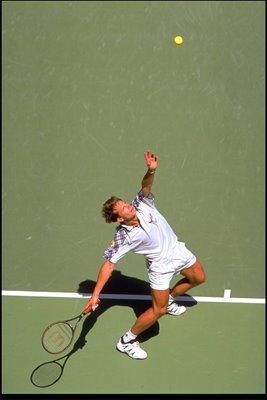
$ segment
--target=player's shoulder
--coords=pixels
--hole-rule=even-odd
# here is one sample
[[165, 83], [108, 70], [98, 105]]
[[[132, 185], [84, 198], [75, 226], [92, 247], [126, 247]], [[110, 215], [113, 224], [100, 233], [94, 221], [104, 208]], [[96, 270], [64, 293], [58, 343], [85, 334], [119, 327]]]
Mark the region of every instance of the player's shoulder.
[[138, 208], [141, 204], [154, 205], [155, 196], [154, 195], [151, 191], [148, 196], [145, 196], [141, 189], [136, 195], [132, 202], [132, 206], [136, 209], [138, 209]]
[[120, 225], [116, 227], [115, 231], [114, 240], [122, 240], [126, 238], [127, 232], [126, 228]]

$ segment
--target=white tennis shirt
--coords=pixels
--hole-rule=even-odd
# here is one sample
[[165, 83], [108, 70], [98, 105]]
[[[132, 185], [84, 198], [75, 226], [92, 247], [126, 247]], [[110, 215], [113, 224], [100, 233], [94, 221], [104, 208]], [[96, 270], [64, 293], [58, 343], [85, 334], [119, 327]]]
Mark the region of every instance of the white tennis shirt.
[[148, 266], [152, 263], [168, 264], [172, 259], [174, 250], [177, 244], [177, 237], [166, 220], [155, 207], [154, 202], [154, 196], [151, 192], [148, 197], [145, 197], [141, 191], [140, 191], [132, 202], [132, 206], [136, 209], [137, 215], [140, 222], [140, 226], [133, 226], [133, 227], [122, 224], [118, 227], [114, 239], [104, 253], [103, 257], [111, 262], [115, 264], [130, 251], [135, 253], [145, 255], [147, 266]]

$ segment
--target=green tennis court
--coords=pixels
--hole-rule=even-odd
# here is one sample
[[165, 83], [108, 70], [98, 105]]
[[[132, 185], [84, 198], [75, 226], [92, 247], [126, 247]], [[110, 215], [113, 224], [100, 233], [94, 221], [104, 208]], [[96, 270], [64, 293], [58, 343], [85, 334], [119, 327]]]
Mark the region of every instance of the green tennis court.
[[[2, 391], [3, 395], [94, 394], [159, 394], [249, 394], [254, 399], [265, 394], [265, 302], [264, 203], [265, 199], [264, 144], [265, 3], [261, 1], [33, 1], [2, 1], [2, 32], [3, 56], [2, 215], [3, 219], [2, 238]], [[146, 270], [142, 257], [131, 254], [121, 260], [103, 294], [101, 306], [80, 323], [60, 380], [48, 387], [35, 387], [29, 377], [38, 365], [58, 358], [45, 352], [41, 345], [41, 333], [50, 322], [79, 315], [93, 289], [105, 249], [114, 235], [114, 225], [106, 225], [101, 216], [101, 205], [113, 194], [130, 201], [140, 188], [140, 182], [146, 170], [143, 154], [148, 148], [158, 154], [159, 164], [153, 187], [157, 206], [179, 236], [201, 261], [208, 278], [206, 283], [188, 292], [187, 311], [182, 317], [164, 316], [140, 340], [149, 357], [143, 361], [135, 361], [115, 350], [120, 336], [131, 327], [137, 315], [150, 304]], [[184, 37], [180, 46], [173, 41], [176, 35]]]

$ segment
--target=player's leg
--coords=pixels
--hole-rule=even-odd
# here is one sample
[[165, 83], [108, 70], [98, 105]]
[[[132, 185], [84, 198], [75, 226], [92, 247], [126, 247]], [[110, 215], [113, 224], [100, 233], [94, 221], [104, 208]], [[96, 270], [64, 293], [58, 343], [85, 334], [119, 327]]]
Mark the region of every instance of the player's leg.
[[181, 295], [185, 293], [190, 289], [203, 283], [206, 281], [206, 276], [201, 264], [197, 259], [196, 262], [190, 267], [185, 269], [180, 272], [184, 277], [184, 278], [179, 281], [170, 291], [170, 295], [174, 298]]
[[166, 314], [169, 297], [169, 289], [161, 290], [151, 289], [152, 301], [152, 306], [139, 316], [131, 329], [132, 334], [136, 336], [147, 329], [155, 323], [162, 315]]
[[167, 307], [169, 299], [169, 289], [163, 290], [151, 289], [152, 299], [152, 307], [151, 307], [138, 317], [135, 323], [131, 329], [122, 336], [117, 344], [117, 348], [118, 350], [127, 354], [132, 358], [137, 359], [144, 359], [148, 356], [146, 352], [140, 348], [139, 344], [136, 340], [136, 337], [151, 326], [163, 315], [167, 313]]
[[137, 335], [147, 329], [155, 323], [162, 315], [166, 314], [169, 296], [169, 289], [163, 290], [151, 289], [152, 301], [152, 307], [147, 310], [142, 314], [138, 317], [135, 323], [131, 329], [132, 332]]

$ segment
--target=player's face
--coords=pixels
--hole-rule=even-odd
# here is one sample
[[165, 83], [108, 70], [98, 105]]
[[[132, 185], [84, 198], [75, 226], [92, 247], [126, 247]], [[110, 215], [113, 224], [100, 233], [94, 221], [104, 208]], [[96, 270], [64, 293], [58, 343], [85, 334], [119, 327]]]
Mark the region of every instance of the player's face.
[[118, 215], [118, 221], [121, 222], [127, 222], [125, 223], [132, 221], [136, 216], [136, 211], [134, 207], [130, 204], [123, 201], [124, 200], [119, 200], [116, 204], [114, 208]]

